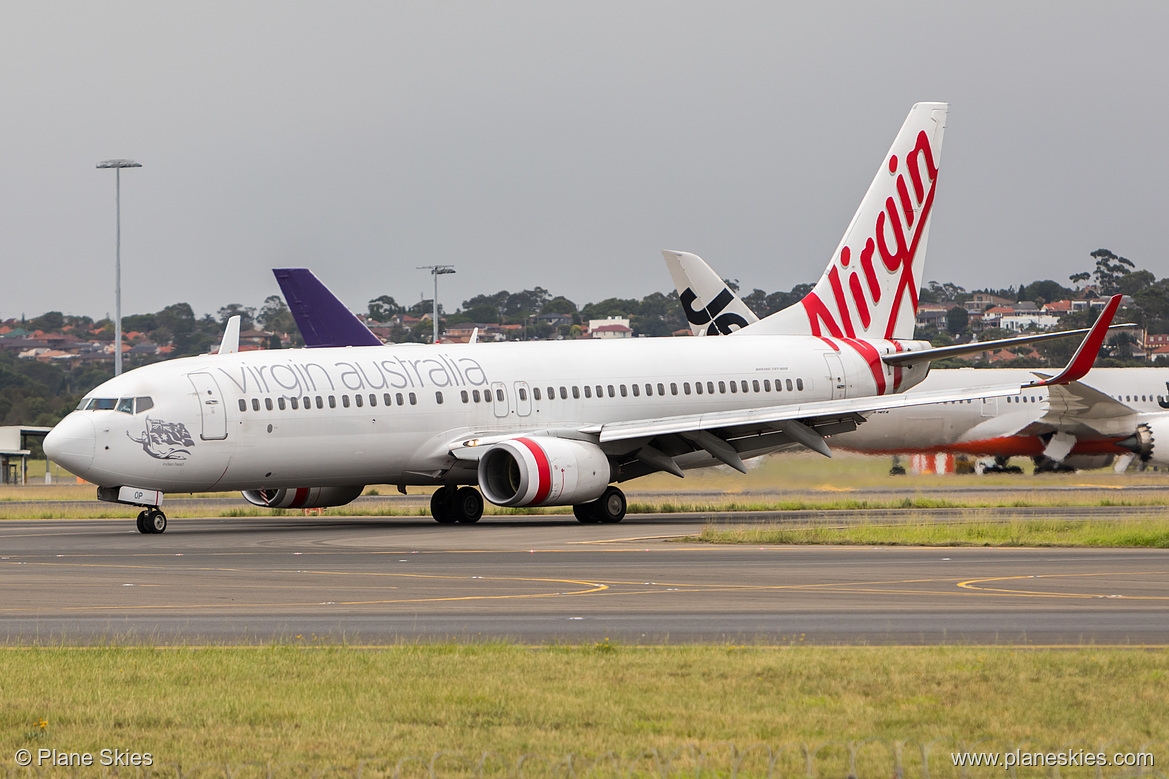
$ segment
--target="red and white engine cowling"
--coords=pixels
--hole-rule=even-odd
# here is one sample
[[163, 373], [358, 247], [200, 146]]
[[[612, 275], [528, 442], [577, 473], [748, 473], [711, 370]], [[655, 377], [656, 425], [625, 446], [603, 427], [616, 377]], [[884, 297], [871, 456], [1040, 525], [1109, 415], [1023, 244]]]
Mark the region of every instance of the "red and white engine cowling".
[[251, 504], [273, 509], [321, 508], [348, 504], [361, 495], [365, 485], [338, 487], [316, 487], [285, 489], [267, 489], [243, 491], [242, 495]]
[[613, 477], [612, 467], [605, 453], [595, 444], [575, 440], [547, 437], [524, 437], [504, 441], [490, 447], [480, 459], [478, 467], [478, 482], [484, 497], [493, 504], [509, 507], [572, 505], [593, 501], [602, 495]]

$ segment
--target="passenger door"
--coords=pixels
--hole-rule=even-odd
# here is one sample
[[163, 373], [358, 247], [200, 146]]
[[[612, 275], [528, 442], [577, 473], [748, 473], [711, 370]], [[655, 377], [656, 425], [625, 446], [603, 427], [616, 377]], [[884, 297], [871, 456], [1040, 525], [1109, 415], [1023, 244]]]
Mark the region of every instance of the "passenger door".
[[844, 367], [841, 359], [839, 355], [835, 353], [825, 353], [824, 358], [828, 367], [828, 378], [831, 391], [831, 399], [844, 398], [848, 396], [848, 389]]
[[491, 389], [494, 413], [497, 418], [504, 418], [508, 416], [509, 409], [505, 384], [501, 382], [495, 382], [491, 384]]
[[202, 422], [201, 439], [206, 440], [223, 440], [228, 436], [227, 426], [226, 409], [222, 401], [222, 395], [217, 383], [212, 375], [208, 373], [192, 373], [187, 375], [192, 384], [199, 399]]

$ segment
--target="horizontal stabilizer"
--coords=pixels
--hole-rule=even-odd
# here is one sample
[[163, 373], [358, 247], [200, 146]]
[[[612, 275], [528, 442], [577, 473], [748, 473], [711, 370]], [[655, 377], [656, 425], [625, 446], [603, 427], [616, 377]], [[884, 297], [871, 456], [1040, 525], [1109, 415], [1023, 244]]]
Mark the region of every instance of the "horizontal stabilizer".
[[288, 269], [272, 269], [307, 347], [314, 348], [352, 346], [380, 346], [383, 342], [373, 333], [326, 287], [308, 269], [292, 268]]
[[[1091, 360], [1095, 359], [1108, 329], [1127, 329], [1135, 326], [1131, 323], [1109, 325], [1119, 303], [1120, 296], [1114, 296], [1115, 306], [1111, 300], [1092, 328], [1024, 336], [927, 349], [884, 354], [880, 357], [886, 365], [899, 366], [929, 362], [942, 359], [969, 355], [1078, 336], [1087, 335], [1077, 354], [1079, 361], [1072, 359], [1081, 370], [1087, 353], [1081, 354], [1089, 340], [1097, 336], [1097, 342]], [[1072, 380], [1064, 378], [1060, 383]]]

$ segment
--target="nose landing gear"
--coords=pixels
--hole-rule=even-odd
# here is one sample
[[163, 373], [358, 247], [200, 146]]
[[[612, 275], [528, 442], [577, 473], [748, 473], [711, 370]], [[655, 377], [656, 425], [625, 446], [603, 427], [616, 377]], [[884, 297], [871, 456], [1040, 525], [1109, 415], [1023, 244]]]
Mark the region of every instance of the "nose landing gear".
[[164, 532], [167, 525], [167, 520], [164, 513], [156, 507], [142, 510], [137, 518], [137, 528], [139, 533], [146, 534], [155, 534]]

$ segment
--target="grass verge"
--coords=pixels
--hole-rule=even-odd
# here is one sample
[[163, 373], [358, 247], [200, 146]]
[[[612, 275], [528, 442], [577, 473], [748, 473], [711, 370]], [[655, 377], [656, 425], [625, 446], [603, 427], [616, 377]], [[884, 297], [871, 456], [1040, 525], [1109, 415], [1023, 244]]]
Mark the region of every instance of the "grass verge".
[[[953, 647], [885, 648], [620, 647], [607, 642], [589, 646], [409, 645], [381, 648], [278, 646], [251, 648], [28, 648], [0, 651], [0, 745], [6, 760], [19, 748], [98, 752], [105, 747], [152, 753], [156, 766], [263, 763], [354, 767], [364, 760], [381, 760], [390, 768], [405, 757], [450, 752], [477, 758], [485, 752], [509, 774], [525, 753], [555, 760], [572, 753], [594, 759], [613, 752], [629, 775], [664, 775], [651, 761], [637, 762], [650, 750], [673, 756], [675, 768], [703, 753], [714, 758], [755, 745], [781, 750], [776, 775], [808, 775], [802, 744], [815, 754], [815, 776], [892, 775], [896, 750], [909, 774], [922, 775], [920, 745], [932, 745], [929, 776], [958, 776], [947, 757], [953, 749], [1078, 748], [1138, 749], [1165, 737], [1169, 700], [1164, 694], [1169, 651], [1086, 648], [1067, 650]], [[850, 767], [849, 742], [866, 744]], [[740, 766], [740, 775], [760, 775], [752, 764]]]
[[726, 527], [707, 524], [698, 536], [686, 537], [684, 541], [723, 544], [778, 545], [944, 546], [1003, 546], [1121, 547], [1169, 548], [1169, 517], [1153, 517], [1121, 520], [1037, 519], [1013, 519], [998, 521], [964, 521], [885, 524], [861, 523], [844, 526], [823, 524], [792, 526], [771, 525]]

